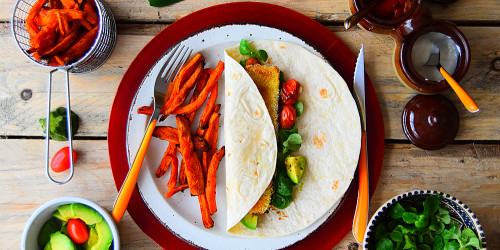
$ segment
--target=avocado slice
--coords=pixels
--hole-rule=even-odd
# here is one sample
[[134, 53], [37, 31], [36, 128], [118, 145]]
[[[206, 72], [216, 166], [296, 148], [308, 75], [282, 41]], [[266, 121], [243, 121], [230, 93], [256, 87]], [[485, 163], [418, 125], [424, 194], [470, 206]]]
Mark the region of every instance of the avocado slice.
[[[71, 204], [66, 204], [68, 205], [63, 205], [59, 206], [57, 210], [59, 213], [61, 217], [61, 220], [66, 221], [73, 217], [73, 213], [71, 208]], [[55, 217], [55, 212], [53, 214]]]
[[288, 176], [295, 184], [298, 184], [301, 180], [305, 171], [306, 165], [306, 158], [303, 156], [289, 156], [285, 158], [284, 163], [286, 167]]
[[73, 243], [69, 237], [65, 235], [60, 232], [56, 232], [52, 234], [51, 233], [50, 240], [47, 244], [44, 249], [59, 250], [75, 250], [76, 248], [75, 244]]
[[53, 217], [54, 217], [62, 221], [66, 221], [65, 217], [63, 216], [59, 210], [57, 210], [53, 212]]
[[78, 203], [72, 203], [71, 206], [73, 216], [72, 219], [75, 218], [81, 219], [83, 221], [88, 225], [93, 225], [102, 221], [103, 219], [101, 215], [96, 211], [92, 208], [82, 204]]
[[258, 215], [252, 213], [248, 213], [240, 222], [247, 228], [251, 230], [255, 230], [257, 226], [258, 216]]
[[105, 220], [102, 220], [102, 221], [96, 224], [95, 223], [95, 227], [90, 229], [89, 234], [89, 238], [83, 245], [84, 249], [97, 250], [107, 250], [111, 246], [113, 239], [113, 237], [110, 229]]
[[91, 249], [98, 241], [98, 235], [96, 229], [93, 227], [92, 226], [89, 230], [89, 237], [87, 241], [83, 243], [83, 249]]

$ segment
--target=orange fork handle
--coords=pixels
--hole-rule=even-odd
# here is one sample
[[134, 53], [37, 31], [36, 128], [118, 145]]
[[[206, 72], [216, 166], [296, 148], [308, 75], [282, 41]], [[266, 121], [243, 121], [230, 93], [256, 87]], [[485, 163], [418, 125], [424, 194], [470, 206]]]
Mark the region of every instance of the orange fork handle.
[[461, 87], [448, 73], [443, 67], [440, 67], [440, 73], [444, 76], [446, 80], [455, 92], [467, 110], [473, 113], [480, 111], [478, 107], [468, 94]]
[[369, 192], [368, 169], [367, 162], [366, 139], [366, 132], [362, 130], [362, 136], [360, 158], [358, 169], [359, 177], [359, 184], [358, 197], [354, 219], [353, 223], [353, 227], [352, 231], [355, 238], [360, 244], [361, 242], [362, 244], [367, 224], [368, 211], [369, 201]]
[[143, 140], [141, 144], [135, 159], [119, 192], [117, 199], [116, 199], [112, 213], [112, 215], [116, 223], [119, 223], [122, 218], [130, 200], [133, 191], [135, 187], [136, 183], [146, 152], [156, 124], [157, 120], [155, 118], [150, 124], [147, 129]]

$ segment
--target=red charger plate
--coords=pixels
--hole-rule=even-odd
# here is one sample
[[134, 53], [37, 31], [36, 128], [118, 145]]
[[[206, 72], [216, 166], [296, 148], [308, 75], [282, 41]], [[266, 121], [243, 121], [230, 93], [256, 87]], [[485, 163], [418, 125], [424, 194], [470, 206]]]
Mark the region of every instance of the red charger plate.
[[[250, 23], [277, 28], [290, 33], [302, 39], [320, 52], [332, 65], [352, 88], [356, 57], [343, 42], [325, 27], [310, 18], [292, 10], [280, 6], [262, 3], [229, 3], [206, 8], [193, 13], [177, 21], [166, 28], [151, 40], [141, 51], [134, 60], [124, 75], [118, 89], [112, 106], [108, 131], [108, 145], [112, 170], [117, 190], [119, 190], [128, 172], [129, 167], [126, 148], [126, 127], [130, 109], [135, 93], [143, 79], [159, 57], [170, 47], [186, 37], [198, 31], [223, 24], [244, 23]], [[346, 193], [346, 198], [332, 218], [303, 240], [294, 244], [291, 248], [301, 249], [305, 248], [324, 249], [330, 249], [340, 242], [351, 229], [357, 197], [358, 178], [355, 177], [351, 187]], [[373, 85], [366, 74], [366, 92], [368, 151], [370, 192], [372, 198], [381, 172], [385, 145], [383, 119], [379, 103]], [[136, 188], [133, 193], [128, 207], [128, 211], [132, 218], [141, 229], [160, 246], [164, 248], [195, 248], [176, 236], [157, 220], [147, 207]]]

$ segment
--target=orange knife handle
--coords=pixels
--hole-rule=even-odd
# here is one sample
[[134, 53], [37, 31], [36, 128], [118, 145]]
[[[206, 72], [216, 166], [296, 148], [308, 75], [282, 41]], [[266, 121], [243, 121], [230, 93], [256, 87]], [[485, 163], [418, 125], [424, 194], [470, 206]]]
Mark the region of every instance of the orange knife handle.
[[112, 215], [116, 223], [119, 223], [123, 216], [130, 200], [133, 191], [135, 187], [136, 183], [146, 152], [156, 124], [157, 120], [155, 118], [150, 124], [147, 129], [143, 140], [141, 144], [135, 159], [120, 190], [116, 200], [113, 208]]
[[480, 111], [478, 107], [472, 99], [465, 91], [448, 73], [443, 67], [440, 67], [440, 73], [444, 76], [446, 80], [455, 92], [461, 101], [468, 111], [475, 113], [475, 112]]
[[358, 197], [352, 231], [355, 238], [360, 244], [361, 242], [362, 244], [367, 224], [368, 211], [369, 203], [369, 191], [368, 170], [367, 161], [366, 138], [366, 132], [362, 130], [362, 134], [361, 149], [358, 169], [359, 179], [359, 184]]

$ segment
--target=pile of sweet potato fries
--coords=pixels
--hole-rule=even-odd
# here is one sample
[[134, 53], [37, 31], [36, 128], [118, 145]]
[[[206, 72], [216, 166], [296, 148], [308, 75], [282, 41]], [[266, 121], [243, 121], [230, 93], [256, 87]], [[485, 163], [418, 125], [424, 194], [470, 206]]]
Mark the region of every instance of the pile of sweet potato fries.
[[31, 47], [27, 52], [31, 54], [37, 61], [47, 60], [47, 64], [55, 67], [62, 66], [79, 58], [87, 52], [93, 44], [97, 36], [99, 24], [99, 17], [97, 13], [97, 8], [93, 0], [38, 0], [31, 8], [25, 21], [27, 30], [30, 36], [30, 43]]
[[[206, 228], [211, 228], [215, 224], [210, 216], [217, 211], [216, 200], [216, 173], [219, 164], [225, 153], [225, 147], [216, 150], [217, 144], [220, 113], [219, 115], [220, 104], [216, 104], [218, 89], [218, 81], [224, 69], [224, 63], [220, 61], [214, 70], [204, 67], [204, 57], [198, 53], [183, 66], [167, 90], [165, 103], [161, 112], [163, 119], [171, 114], [176, 115], [177, 128], [166, 126], [157, 126], [153, 133], [154, 137], [168, 141], [169, 145], [156, 173], [158, 178], [164, 175], [171, 164], [170, 178], [167, 184], [168, 190], [166, 196], [170, 199], [175, 193], [189, 188], [192, 196], [198, 196], [203, 223]], [[191, 127], [195, 115], [210, 94], [207, 104], [202, 112], [199, 124], [195, 134], [191, 134]], [[138, 109], [139, 114], [152, 114], [154, 108], [145, 106]], [[187, 105], [181, 106], [192, 91], [191, 99]], [[180, 165], [177, 157], [176, 150], [182, 155], [182, 160]]]

